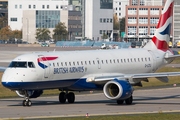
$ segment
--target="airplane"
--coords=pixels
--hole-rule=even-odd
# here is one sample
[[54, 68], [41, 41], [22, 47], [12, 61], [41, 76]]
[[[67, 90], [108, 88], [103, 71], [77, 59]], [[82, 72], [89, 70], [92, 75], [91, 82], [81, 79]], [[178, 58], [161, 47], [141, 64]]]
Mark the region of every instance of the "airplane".
[[116, 100], [118, 104], [123, 104], [124, 102], [128, 105], [132, 104], [133, 100], [133, 86], [142, 86], [141, 81], [145, 81], [148, 82], [148, 78], [154, 77], [161, 81], [166, 83], [169, 81], [168, 76], [176, 76], [180, 75], [180, 72], [154, 73], [159, 69], [168, 64], [172, 62], [176, 57], [180, 57], [178, 52], [170, 50], [168, 45], [170, 38], [172, 20], [172, 16], [174, 0], [167, 0], [162, 14], [160, 19], [154, 36], [143, 48], [125, 49], [96, 50], [75, 51], [55, 52], [57, 51], [50, 52], [25, 54], [17, 57], [13, 60], [7, 68], [0, 68], [1, 71], [4, 71], [1, 82], [3, 86], [12, 90], [16, 92], [19, 96], [24, 98], [22, 105], [25, 106], [32, 106], [31, 98], [36, 98], [43, 94], [43, 90], [52, 89], [58, 89], [61, 91], [59, 95], [59, 102], [64, 104], [67, 100], [70, 104], [75, 102], [75, 96], [73, 91], [84, 91], [103, 90], [104, 95], [111, 100]]

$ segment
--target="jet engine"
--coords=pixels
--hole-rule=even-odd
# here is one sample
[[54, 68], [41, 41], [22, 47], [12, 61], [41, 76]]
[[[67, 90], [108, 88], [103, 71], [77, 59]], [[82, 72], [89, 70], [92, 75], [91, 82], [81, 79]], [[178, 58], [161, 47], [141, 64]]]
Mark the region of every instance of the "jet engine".
[[[34, 91], [30, 90], [29, 92], [28, 90], [28, 94], [29, 98], [36, 98], [40, 96], [41, 94], [42, 96], [43, 90], [36, 90]], [[25, 96], [25, 91], [15, 90], [17, 91], [15, 91], [17, 95], [24, 98]]]
[[128, 81], [120, 80], [115, 79], [115, 80], [110, 81], [105, 84], [103, 90], [104, 93], [107, 98], [113, 100], [124, 100], [132, 96], [133, 92], [133, 88], [129, 82]]

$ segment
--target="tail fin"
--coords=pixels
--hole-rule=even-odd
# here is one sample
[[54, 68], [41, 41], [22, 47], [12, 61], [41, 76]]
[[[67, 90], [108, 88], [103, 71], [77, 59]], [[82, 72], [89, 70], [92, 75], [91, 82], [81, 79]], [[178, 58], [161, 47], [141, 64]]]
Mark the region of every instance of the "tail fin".
[[169, 43], [171, 31], [171, 27], [173, 15], [173, 10], [174, 0], [167, 0], [163, 11], [162, 13], [158, 24], [156, 30], [154, 37], [152, 39], [153, 42], [157, 48], [158, 49], [165, 50], [169, 50], [169, 45], [168, 45]]

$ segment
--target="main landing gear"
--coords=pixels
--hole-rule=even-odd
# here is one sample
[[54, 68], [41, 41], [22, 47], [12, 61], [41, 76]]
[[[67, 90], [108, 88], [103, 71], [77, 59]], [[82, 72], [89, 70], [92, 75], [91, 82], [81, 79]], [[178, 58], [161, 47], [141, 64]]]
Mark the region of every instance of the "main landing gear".
[[59, 95], [59, 102], [61, 103], [65, 103], [67, 99], [69, 103], [74, 103], [75, 99], [75, 96], [73, 92], [67, 93], [69, 92], [64, 93], [66, 92], [61, 92]]
[[29, 96], [28, 91], [25, 91], [25, 100], [23, 100], [23, 104], [22, 102], [23, 106], [31, 106], [32, 104], [33, 103], [29, 100]]
[[118, 100], [117, 99], [117, 104], [122, 105], [124, 102], [125, 100], [125, 102], [127, 105], [131, 105], [133, 101], [133, 97], [132, 96], [124, 100]]

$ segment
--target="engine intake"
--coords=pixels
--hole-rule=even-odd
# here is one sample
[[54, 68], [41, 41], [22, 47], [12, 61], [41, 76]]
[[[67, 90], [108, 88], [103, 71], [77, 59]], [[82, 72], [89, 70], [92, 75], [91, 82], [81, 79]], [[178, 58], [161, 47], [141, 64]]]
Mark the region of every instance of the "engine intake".
[[[34, 91], [28, 91], [29, 98], [36, 98], [40, 96], [41, 94], [42, 96], [43, 90], [36, 90]], [[24, 98], [25, 96], [25, 91], [16, 90], [16, 94], [19, 96]]]
[[113, 100], [121, 100], [121, 99], [123, 100], [128, 98], [131, 97], [131, 96], [133, 92], [133, 88], [128, 81], [120, 80], [115, 79], [115, 80], [110, 81], [105, 84], [103, 90], [104, 93], [107, 98]]

